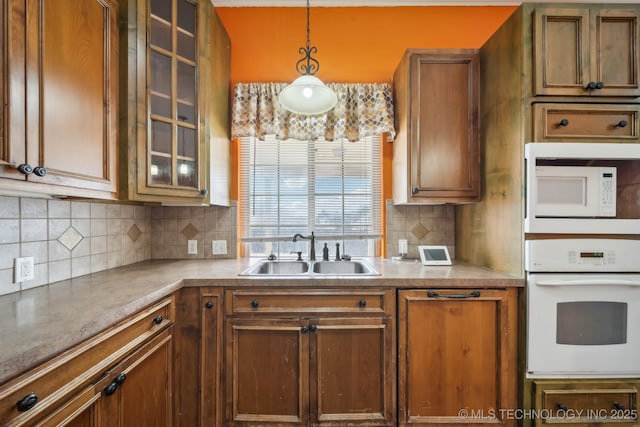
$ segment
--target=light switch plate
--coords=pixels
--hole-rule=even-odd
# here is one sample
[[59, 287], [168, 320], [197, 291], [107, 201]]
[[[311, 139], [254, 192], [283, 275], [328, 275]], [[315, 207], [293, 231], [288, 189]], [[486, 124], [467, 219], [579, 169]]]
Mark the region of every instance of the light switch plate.
[[188, 254], [191, 255], [196, 255], [197, 253], [197, 240], [188, 240]]
[[227, 253], [227, 244], [226, 240], [216, 240], [212, 241], [212, 254], [215, 255], [226, 255]]

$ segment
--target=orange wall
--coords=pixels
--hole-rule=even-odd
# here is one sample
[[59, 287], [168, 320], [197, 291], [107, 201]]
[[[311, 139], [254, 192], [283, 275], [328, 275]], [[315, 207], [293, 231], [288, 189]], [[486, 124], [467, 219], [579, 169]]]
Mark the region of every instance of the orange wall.
[[[326, 82], [391, 83], [393, 73], [406, 48], [480, 48], [516, 7], [490, 6], [479, 7], [463, 6], [426, 7], [312, 7], [310, 11], [311, 33], [311, 45], [317, 47], [320, 67], [317, 77]], [[306, 44], [306, 16], [304, 7], [287, 8], [257, 7], [226, 8], [216, 9], [231, 39], [231, 82], [290, 82], [296, 78], [295, 63], [300, 57], [298, 49]], [[383, 152], [383, 200], [391, 198], [391, 144], [385, 144]], [[238, 187], [237, 166], [238, 162], [237, 143], [232, 145], [232, 200], [238, 200]]]

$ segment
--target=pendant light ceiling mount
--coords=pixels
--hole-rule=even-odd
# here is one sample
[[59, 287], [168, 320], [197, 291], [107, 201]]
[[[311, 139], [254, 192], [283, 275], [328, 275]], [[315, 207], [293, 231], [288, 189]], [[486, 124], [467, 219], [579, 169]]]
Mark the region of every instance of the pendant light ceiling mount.
[[279, 102], [286, 109], [294, 113], [305, 115], [316, 115], [323, 114], [331, 110], [337, 102], [337, 95], [319, 79], [313, 75], [318, 72], [320, 66], [319, 62], [313, 55], [317, 54], [317, 48], [310, 43], [310, 9], [309, 0], [306, 1], [306, 47], [300, 47], [299, 52], [303, 57], [296, 62], [296, 70], [301, 76], [296, 79], [293, 83], [283, 89], [279, 95]]

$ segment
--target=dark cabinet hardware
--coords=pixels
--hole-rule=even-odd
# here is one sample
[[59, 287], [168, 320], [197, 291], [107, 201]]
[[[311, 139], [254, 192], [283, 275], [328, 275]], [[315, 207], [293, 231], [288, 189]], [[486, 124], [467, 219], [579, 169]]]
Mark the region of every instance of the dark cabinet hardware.
[[436, 297], [440, 297], [452, 299], [456, 299], [475, 298], [480, 297], [480, 291], [473, 291], [468, 294], [439, 294], [438, 292], [434, 291], [428, 291], [427, 296], [432, 298]]
[[214, 308], [212, 307], [214, 306], [213, 302], [209, 301], [205, 303], [205, 307], [208, 309]]
[[620, 120], [616, 125], [616, 127], [624, 128], [625, 127], [629, 124], [628, 123], [626, 120]]
[[309, 330], [312, 332], [316, 332], [318, 328], [317, 327], [315, 324], [311, 324], [313, 325], [310, 325]]
[[569, 125], [569, 120], [567, 119], [562, 119], [558, 124], [558, 126], [563, 127], [565, 127]]
[[257, 308], [259, 306], [259, 302], [258, 300], [254, 300], [251, 302], [251, 306], [254, 308]]
[[119, 386], [123, 384], [126, 381], [127, 377], [125, 373], [124, 372], [120, 374], [114, 379], [114, 383], [115, 383]]
[[36, 393], [30, 393], [16, 403], [17, 410], [21, 412], [24, 412], [29, 410], [35, 406], [38, 400], [38, 397]]
[[604, 88], [604, 83], [602, 82], [589, 82], [585, 88], [591, 90], [600, 89]]
[[596, 89], [600, 89], [604, 88], [604, 83], [602, 82], [597, 82], [596, 85]]
[[47, 175], [47, 170], [43, 167], [38, 166], [33, 169], [33, 172], [36, 176], [43, 177]]
[[157, 324], [155, 325], [162, 323], [162, 322], [164, 319], [162, 315], [159, 315], [153, 319], [154, 324]]
[[25, 175], [30, 175], [32, 172], [33, 174], [33, 169], [30, 165], [26, 164], [22, 164], [17, 167], [18, 171], [24, 174]]
[[418, 194], [420, 190], [419, 189], [418, 187], [413, 187], [411, 191], [413, 195], [414, 195]]
[[566, 412], [568, 408], [567, 407], [567, 406], [561, 403], [557, 403], [559, 404], [556, 404], [556, 408], [560, 411], [562, 411]]
[[208, 190], [206, 189], [202, 189], [201, 188], [200, 193], [202, 196], [206, 196], [208, 194]]
[[367, 304], [365, 299], [361, 299], [359, 302], [359, 306], [361, 307], [365, 307], [366, 305]]
[[306, 326], [304, 326], [301, 328], [301, 332], [303, 333], [307, 333], [309, 330], [310, 329]]
[[114, 382], [112, 382], [104, 388], [104, 391], [105, 395], [109, 396], [115, 393], [118, 387], [118, 384]]
[[614, 402], [612, 406], [613, 406], [614, 409], [621, 411], [625, 410], [625, 406], [622, 404], [618, 402]]

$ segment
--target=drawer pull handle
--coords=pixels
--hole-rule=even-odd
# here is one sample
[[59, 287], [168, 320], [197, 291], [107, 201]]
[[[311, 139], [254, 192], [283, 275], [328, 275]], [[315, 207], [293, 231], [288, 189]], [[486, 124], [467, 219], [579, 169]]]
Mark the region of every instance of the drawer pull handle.
[[625, 128], [628, 124], [629, 123], [625, 120], [620, 120], [616, 125], [616, 127]]
[[613, 408], [619, 411], [623, 411], [625, 410], [625, 406], [622, 404], [618, 402], [614, 402], [612, 406], [613, 406]]
[[38, 401], [38, 397], [36, 393], [30, 393], [22, 399], [17, 402], [16, 405], [18, 411], [23, 412], [27, 411], [34, 407]]
[[127, 377], [125, 373], [124, 372], [120, 374], [114, 379], [114, 383], [115, 383], [119, 386], [120, 386], [126, 381]]
[[251, 302], [251, 306], [254, 308], [257, 308], [259, 306], [259, 302], [258, 300], [254, 300]]
[[105, 395], [109, 396], [115, 393], [119, 385], [114, 382], [112, 382], [104, 388], [104, 391]]
[[154, 324], [158, 325], [158, 324], [162, 323], [162, 322], [164, 319], [162, 315], [159, 315], [153, 319]]
[[429, 291], [427, 292], [427, 296], [432, 298], [436, 297], [440, 297], [452, 299], [456, 299], [475, 298], [480, 297], [481, 295], [480, 291], [474, 290], [476, 291], [473, 291], [468, 294], [442, 294], [442, 295], [435, 291]]
[[209, 301], [207, 302], [206, 302], [205, 306], [208, 310], [209, 309], [213, 308], [214, 305], [213, 302]]
[[556, 408], [560, 411], [562, 411], [566, 412], [568, 409], [566, 405], [559, 403], [557, 405], [556, 403]]
[[367, 299], [361, 299], [359, 302], [359, 306], [361, 307], [365, 307], [367, 303], [366, 300]]
[[565, 127], [569, 125], [569, 120], [567, 119], [562, 119], [558, 124], [559, 127]]
[[311, 324], [309, 330], [312, 332], [316, 332], [318, 328], [317, 327], [315, 324]]

